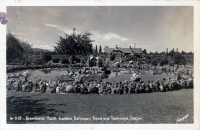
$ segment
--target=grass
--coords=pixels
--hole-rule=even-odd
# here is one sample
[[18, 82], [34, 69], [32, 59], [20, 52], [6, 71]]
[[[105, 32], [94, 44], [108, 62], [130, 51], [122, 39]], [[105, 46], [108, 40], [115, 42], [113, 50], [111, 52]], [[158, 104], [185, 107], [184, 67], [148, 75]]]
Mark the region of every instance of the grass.
[[[57, 123], [62, 124], [93, 123], [104, 124], [102, 123], [113, 124], [164, 124], [176, 124], [176, 120], [184, 117], [188, 114], [190, 115], [182, 121], [177, 123], [194, 123], [193, 118], [194, 118], [193, 111], [193, 88], [188, 90], [183, 90], [167, 92], [159, 92], [144, 94], [140, 94], [110, 95], [87, 94], [89, 95], [75, 94], [63, 94], [31, 93], [25, 92], [7, 91], [7, 124], [19, 124], [23, 123], [32, 124], [53, 124]], [[65, 117], [74, 118], [74, 116], [78, 117], [87, 118], [91, 118], [91, 120], [63, 120], [65, 121], [57, 120], [46, 120], [47, 116], [54, 117]], [[130, 119], [130, 116], [141, 118], [138, 121], [134, 120], [125, 120], [127, 121], [119, 120], [112, 120], [111, 116], [120, 118], [124, 118], [128, 117]], [[45, 117], [45, 121], [38, 121], [34, 120], [30, 121], [26, 121], [25, 118], [26, 116], [31, 117]], [[109, 120], [93, 120], [93, 116], [100, 118], [109, 118]], [[10, 120], [10, 117], [18, 117], [21, 116], [22, 120]]]

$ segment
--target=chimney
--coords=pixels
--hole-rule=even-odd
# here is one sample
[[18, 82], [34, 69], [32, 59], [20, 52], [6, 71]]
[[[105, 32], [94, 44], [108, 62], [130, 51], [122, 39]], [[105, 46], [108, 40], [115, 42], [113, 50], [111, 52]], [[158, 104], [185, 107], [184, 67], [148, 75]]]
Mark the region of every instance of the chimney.
[[176, 52], [178, 52], [178, 48], [176, 48]]
[[166, 48], [166, 52], [168, 55], [168, 48]]
[[130, 48], [131, 50], [131, 45]]
[[136, 43], [134, 43], [134, 48], [136, 48]]

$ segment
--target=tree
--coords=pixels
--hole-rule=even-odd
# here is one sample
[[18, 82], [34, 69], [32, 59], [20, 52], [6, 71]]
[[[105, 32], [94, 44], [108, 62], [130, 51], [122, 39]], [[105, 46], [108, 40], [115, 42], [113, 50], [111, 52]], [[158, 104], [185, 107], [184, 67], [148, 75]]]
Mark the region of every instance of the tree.
[[173, 56], [174, 56], [175, 50], [174, 52], [174, 47], [168, 54], [168, 55]]
[[110, 59], [112, 62], [115, 58], [115, 55], [113, 54], [110, 55]]
[[42, 60], [46, 62], [50, 61], [52, 59], [52, 55], [51, 57], [50, 53], [47, 52], [42, 55]]
[[29, 43], [22, 41], [17, 38], [12, 34], [9, 32], [6, 37], [6, 46], [7, 46], [6, 50], [7, 56], [6, 54], [7, 62], [8, 63], [12, 63], [10, 62], [15, 63], [25, 62], [30, 59], [27, 58], [29, 58], [28, 55], [33, 53], [32, 49], [32, 45]]
[[41, 65], [43, 63], [42, 60], [43, 59], [38, 58], [36, 59], [34, 59], [33, 62], [35, 65]]
[[101, 44], [99, 48], [99, 53], [103, 52], [102, 51]]
[[61, 58], [54, 58], [53, 61], [53, 63], [59, 63], [60, 59]]
[[87, 55], [92, 53], [93, 52], [92, 45], [93, 40], [90, 39], [90, 37], [92, 34], [88, 32], [83, 33], [85, 34], [78, 34], [76, 35], [77, 34], [68, 35], [67, 33], [65, 37], [61, 37], [60, 35], [60, 39], [58, 43], [55, 43], [58, 45], [54, 47], [54, 52], [56, 52], [56, 53], [68, 56], [72, 56], [72, 64], [74, 61], [74, 59], [76, 55]]
[[95, 52], [97, 55], [98, 51], [97, 46], [96, 44]]
[[175, 63], [175, 64], [184, 65], [186, 65], [186, 60], [184, 56], [183, 56], [179, 53], [178, 52], [175, 56], [174, 54], [174, 58], [173, 56]]
[[13, 62], [14, 59], [19, 58], [17, 59], [22, 59], [23, 51], [25, 50], [21, 47], [20, 42], [20, 40], [18, 39], [13, 35], [9, 32], [6, 37], [6, 55], [7, 61], [8, 63]]
[[147, 54], [146, 50], [145, 48], [142, 52], [143, 54]]
[[[163, 65], [168, 63], [168, 61], [167, 57], [155, 57], [151, 60], [151, 64], [156, 66], [157, 65], [159, 64], [160, 66], [164, 66]], [[149, 62], [148, 59], [147, 62]]]
[[69, 64], [69, 62], [68, 58], [62, 58], [61, 61], [62, 64]]
[[181, 55], [182, 54], [186, 54], [182, 49]]

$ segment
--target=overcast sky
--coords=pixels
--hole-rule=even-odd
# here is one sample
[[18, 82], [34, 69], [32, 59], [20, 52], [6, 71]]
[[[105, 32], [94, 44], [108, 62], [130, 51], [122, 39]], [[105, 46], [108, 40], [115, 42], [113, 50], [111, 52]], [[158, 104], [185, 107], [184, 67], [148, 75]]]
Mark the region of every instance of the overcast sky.
[[127, 47], [131, 46], [134, 47], [134, 43], [136, 43], [136, 47], [139, 47], [143, 49], [147, 49], [147, 52], [152, 51], [152, 52], [159, 51], [157, 52], [165, 51], [168, 47], [170, 51], [173, 48], [179, 48], [179, 51], [193, 51], [193, 7], [185, 6], [174, 6], [168, 7], [164, 6], [152, 7], [137, 6], [123, 7], [78, 7], [67, 6], [59, 7], [32, 7], [24, 6], [22, 7], [7, 7], [7, 19], [8, 17], [7, 29], [18, 38], [24, 41], [31, 43], [34, 47], [52, 50], [56, 44], [55, 43], [59, 41], [59, 36], [64, 36], [66, 32], [70, 35], [73, 31], [73, 27], [76, 28], [76, 33], [89, 32], [93, 34], [91, 38], [94, 40], [93, 47], [100, 44], [104, 49], [104, 46], [114, 47], [117, 45], [120, 47]]

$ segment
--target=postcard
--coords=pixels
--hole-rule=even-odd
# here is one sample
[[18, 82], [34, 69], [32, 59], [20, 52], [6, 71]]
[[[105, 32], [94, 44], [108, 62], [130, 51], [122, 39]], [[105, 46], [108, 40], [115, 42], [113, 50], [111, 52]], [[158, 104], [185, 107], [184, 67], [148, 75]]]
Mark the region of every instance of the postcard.
[[199, 1], [164, 1], [160, 2], [156, 1], [109, 1], [105, 0], [93, 1], [52, 1], [18, 0], [19, 1], [2, 2], [3, 5], [0, 11], [1, 59], [1, 129], [120, 129], [199, 129], [199, 68], [199, 48], [200, 19], [199, 16], [200, 10]]

